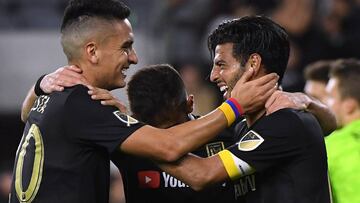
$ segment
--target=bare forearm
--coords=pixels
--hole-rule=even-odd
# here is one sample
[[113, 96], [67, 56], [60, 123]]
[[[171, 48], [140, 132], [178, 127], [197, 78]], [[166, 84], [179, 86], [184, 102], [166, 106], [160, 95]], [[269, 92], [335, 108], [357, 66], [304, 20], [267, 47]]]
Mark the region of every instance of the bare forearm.
[[192, 154], [188, 154], [177, 162], [167, 163], [157, 163], [158, 166], [164, 171], [172, 175], [178, 179], [186, 183], [195, 190], [200, 190], [207, 186], [220, 182], [227, 180], [228, 176], [223, 166], [221, 161], [218, 156], [208, 157], [210, 158], [204, 158], [198, 157]]
[[21, 114], [21, 120], [24, 122], [26, 122], [27, 119], [30, 111], [32, 107], [34, 102], [37, 98], [34, 91], [34, 86], [32, 86], [28, 92], [26, 97], [22, 105]]
[[178, 152], [182, 156], [188, 153], [197, 149], [211, 140], [219, 134], [223, 130], [227, 127], [227, 122], [223, 113], [219, 110], [216, 110], [205, 116], [196, 120], [191, 121], [168, 129], [168, 130], [176, 140], [177, 150], [182, 150]]
[[121, 150], [128, 153], [149, 158], [155, 160], [168, 162], [172, 162], [177, 160], [186, 154], [200, 147], [218, 135], [221, 131], [227, 127], [227, 121], [222, 111], [216, 110], [202, 118], [181, 124], [168, 129], [160, 129], [149, 126], [144, 126], [136, 131], [122, 143]]
[[319, 101], [313, 99], [311, 103], [308, 105], [307, 110], [308, 111], [314, 115], [315, 115], [318, 120], [325, 135], [327, 135], [329, 134], [336, 129], [337, 126], [336, 121], [335, 115], [333, 113], [327, 106], [323, 104]]

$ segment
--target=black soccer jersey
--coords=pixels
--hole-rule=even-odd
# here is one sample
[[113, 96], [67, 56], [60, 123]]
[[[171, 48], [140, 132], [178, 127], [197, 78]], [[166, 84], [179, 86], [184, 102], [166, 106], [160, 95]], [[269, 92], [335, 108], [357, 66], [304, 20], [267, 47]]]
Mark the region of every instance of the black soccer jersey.
[[143, 125], [112, 107], [102, 106], [99, 101], [93, 101], [87, 93], [88, 89], [80, 84], [60, 92], [55, 92], [48, 96], [40, 96], [36, 101], [29, 116], [22, 139], [19, 145], [16, 157], [10, 199], [11, 203], [27, 202], [40, 203], [108, 203], [109, 187], [109, 165], [110, 155], [126, 138]]
[[[199, 202], [214, 203], [224, 202], [229, 203], [236, 202], [234, 194], [234, 188], [232, 182], [227, 182], [223, 184], [218, 184], [199, 192], [194, 191], [186, 184], [160, 169], [151, 161], [141, 158], [118, 152], [114, 152], [112, 156], [112, 160], [116, 166], [120, 169], [124, 185], [124, 190], [127, 203], [152, 203], [156, 202], [187, 203], [195, 203]], [[192, 153], [202, 157], [205, 157], [213, 155], [235, 143], [234, 138], [233, 130], [228, 130], [223, 132], [212, 141]]]
[[[237, 179], [240, 175], [255, 173], [249, 176], [245, 176], [254, 187], [254, 192], [249, 192], [243, 197], [242, 202], [251, 203], [285, 203], [329, 203], [330, 199], [327, 175], [327, 159], [323, 136], [319, 125], [315, 118], [309, 113], [290, 109], [282, 109], [268, 116], [265, 116], [256, 121], [249, 129], [245, 123], [240, 124], [238, 133], [241, 134], [241, 138], [237, 144], [223, 151], [219, 154], [229, 176], [233, 179]], [[245, 182], [243, 186], [247, 187], [250, 185]]]

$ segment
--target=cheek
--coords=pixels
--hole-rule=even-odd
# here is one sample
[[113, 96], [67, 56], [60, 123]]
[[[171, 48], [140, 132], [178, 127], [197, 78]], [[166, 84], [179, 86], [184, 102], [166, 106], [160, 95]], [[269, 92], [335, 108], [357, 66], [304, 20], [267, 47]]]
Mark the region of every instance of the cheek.
[[116, 63], [118, 67], [118, 68], [122, 68], [122, 67], [130, 65], [128, 63], [128, 57], [123, 55], [122, 55], [116, 59]]
[[241, 68], [234, 68], [236, 69], [232, 69], [231, 73], [229, 75], [230, 79], [231, 77], [231, 82], [234, 83], [235, 86], [236, 83], [241, 77], [243, 73], [240, 69]]
[[338, 102], [337, 103], [336, 99], [332, 98], [328, 98], [327, 100], [327, 104], [335, 113], [339, 107]]
[[330, 108], [335, 114], [337, 118], [338, 120], [341, 115], [342, 109], [341, 102], [337, 101], [339, 100], [333, 99], [329, 99], [328, 101], [328, 105]]

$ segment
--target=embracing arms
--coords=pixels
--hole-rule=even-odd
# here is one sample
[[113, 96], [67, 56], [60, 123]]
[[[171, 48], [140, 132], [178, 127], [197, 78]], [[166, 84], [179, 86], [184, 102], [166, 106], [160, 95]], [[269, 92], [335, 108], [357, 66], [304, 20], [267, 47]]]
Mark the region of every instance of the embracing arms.
[[[222, 110], [217, 109], [198, 120], [192, 121], [166, 129], [159, 129], [146, 125], [135, 131], [120, 145], [120, 149], [124, 152], [157, 160], [166, 161], [175, 161], [187, 153], [199, 147], [215, 137], [219, 132], [228, 126], [228, 119]], [[275, 90], [278, 77], [274, 74], [270, 74], [256, 80], [249, 81], [253, 74], [253, 70], [249, 69], [238, 82], [232, 93], [233, 98], [240, 104], [245, 112], [251, 109], [255, 109], [263, 107], [266, 101]], [[61, 85], [59, 82], [52, 86], [53, 90], [57, 90], [54, 87], [67, 85], [73, 80], [82, 82], [77, 78], [72, 77], [71, 81], [62, 79], [61, 82], [63, 83], [67, 82], [66, 85]], [[94, 96], [94, 92], [99, 92], [97, 88], [90, 87], [89, 94]], [[40, 86], [47, 83], [42, 81], [41, 80]], [[45, 81], [50, 77], [45, 76], [43, 81]], [[45, 89], [44, 93], [48, 93]], [[25, 112], [27, 116], [29, 112]]]

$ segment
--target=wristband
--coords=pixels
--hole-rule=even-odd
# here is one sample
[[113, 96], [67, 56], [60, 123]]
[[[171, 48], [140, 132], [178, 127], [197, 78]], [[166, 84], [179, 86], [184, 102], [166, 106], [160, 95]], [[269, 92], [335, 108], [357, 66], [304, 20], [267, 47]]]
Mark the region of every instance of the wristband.
[[224, 102], [217, 108], [219, 109], [223, 112], [227, 120], [228, 124], [229, 127], [236, 119], [237, 118], [243, 114], [243, 113], [242, 109], [240, 105], [235, 99], [231, 98]]
[[40, 84], [42, 80], [46, 75], [47, 74], [45, 74], [41, 76], [37, 81], [34, 87], [34, 91], [37, 96], [45, 95], [49, 95], [43, 91], [40, 86]]
[[239, 114], [239, 116], [243, 115], [244, 113], [244, 111], [240, 104], [238, 103], [236, 99], [232, 98], [230, 98], [225, 102], [231, 102], [233, 104], [232, 107], [234, 106], [234, 111], [237, 110]]
[[230, 126], [236, 119], [236, 115], [231, 106], [226, 102], [224, 102], [217, 108], [223, 112], [227, 120], [228, 126]]

